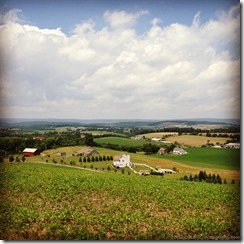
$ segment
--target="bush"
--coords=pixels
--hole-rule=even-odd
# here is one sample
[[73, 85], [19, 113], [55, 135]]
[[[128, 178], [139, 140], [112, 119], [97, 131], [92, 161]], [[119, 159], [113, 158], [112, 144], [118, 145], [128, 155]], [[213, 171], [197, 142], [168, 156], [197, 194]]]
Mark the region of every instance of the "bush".
[[12, 156], [11, 157], [10, 155], [9, 160], [11, 163], [14, 161], [14, 157]]

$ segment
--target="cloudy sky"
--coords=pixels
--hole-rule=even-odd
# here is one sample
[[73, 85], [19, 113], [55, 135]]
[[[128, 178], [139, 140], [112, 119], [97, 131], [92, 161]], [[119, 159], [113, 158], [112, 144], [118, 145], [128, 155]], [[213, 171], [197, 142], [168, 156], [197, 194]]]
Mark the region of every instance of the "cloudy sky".
[[1, 71], [0, 92], [1, 98], [0, 117], [17, 118], [122, 119], [172, 119], [195, 118], [239, 118], [240, 104], [240, 2], [236, 0], [201, 0], [123, 0], [88, 0], [51, 1], [5, 0], [0, 3], [0, 29]]

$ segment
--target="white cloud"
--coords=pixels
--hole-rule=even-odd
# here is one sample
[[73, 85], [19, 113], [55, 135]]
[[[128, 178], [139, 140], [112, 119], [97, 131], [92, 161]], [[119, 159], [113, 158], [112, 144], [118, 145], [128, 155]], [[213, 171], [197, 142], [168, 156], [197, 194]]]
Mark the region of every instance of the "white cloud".
[[152, 25], [155, 26], [163, 22], [158, 18], [154, 18], [151, 22]]
[[136, 22], [141, 16], [149, 14], [149, 12], [144, 10], [132, 14], [124, 11], [116, 11], [110, 12], [112, 11], [106, 11], [104, 14], [104, 19], [114, 28], [118, 28], [123, 27], [130, 26], [136, 23]]
[[21, 15], [22, 11], [18, 9], [14, 9], [12, 10], [11, 10], [5, 14], [0, 14], [0, 24], [3, 24], [11, 22], [20, 22], [21, 18], [19, 16]]
[[240, 17], [237, 12], [238, 8], [234, 7], [228, 12], [219, 14], [218, 20], [210, 20], [205, 23], [200, 23], [200, 11], [195, 15], [191, 26], [175, 23], [168, 26], [159, 26], [160, 21], [157, 17], [151, 21], [152, 26], [142, 35], [138, 35], [132, 27], [148, 11], [141, 11], [134, 13], [128, 13], [124, 11], [105, 12], [104, 17], [110, 26], [106, 26], [101, 29], [96, 29], [96, 23], [91, 19], [81, 24], [76, 26], [71, 36], [66, 35], [59, 29], [41, 29], [35, 26], [23, 24], [19, 21], [18, 16], [12, 18], [13, 13], [8, 13], [0, 19], [9, 19], [0, 26], [1, 48], [3, 59], [4, 72], [1, 77], [1, 96], [4, 101], [1, 105], [2, 116], [39, 118], [43, 117], [80, 118], [149, 118], [160, 119], [198, 117], [235, 117], [239, 115], [240, 96], [238, 92], [240, 88], [240, 74], [239, 39]]
[[200, 24], [200, 11], [198, 11], [194, 17], [192, 24], [192, 26], [195, 26], [193, 27], [198, 28]]

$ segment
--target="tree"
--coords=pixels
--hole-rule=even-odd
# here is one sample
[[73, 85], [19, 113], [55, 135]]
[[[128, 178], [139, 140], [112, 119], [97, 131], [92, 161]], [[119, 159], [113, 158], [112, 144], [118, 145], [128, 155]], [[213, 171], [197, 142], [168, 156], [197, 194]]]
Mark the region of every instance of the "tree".
[[160, 148], [159, 146], [151, 144], [150, 142], [149, 144], [145, 144], [142, 146], [142, 150], [147, 154], [153, 154], [157, 153]]
[[2, 150], [0, 150], [0, 157], [1, 155], [4, 159], [6, 157], [7, 153], [6, 151]]
[[12, 163], [14, 161], [14, 157], [12, 155], [9, 157], [9, 161]]
[[82, 160], [80, 156], [79, 158], [79, 162], [82, 162]]
[[85, 136], [84, 141], [85, 145], [89, 146], [93, 146], [94, 144], [93, 138], [92, 134], [85, 134]]
[[189, 181], [193, 181], [193, 178], [191, 174], [190, 173], [189, 180]]
[[86, 162], [86, 158], [84, 158], [83, 160], [84, 164]]
[[186, 174], [183, 178], [184, 181], [188, 181], [188, 178]]
[[221, 184], [222, 184], [222, 180], [219, 174], [218, 174], [216, 178], [218, 183]]

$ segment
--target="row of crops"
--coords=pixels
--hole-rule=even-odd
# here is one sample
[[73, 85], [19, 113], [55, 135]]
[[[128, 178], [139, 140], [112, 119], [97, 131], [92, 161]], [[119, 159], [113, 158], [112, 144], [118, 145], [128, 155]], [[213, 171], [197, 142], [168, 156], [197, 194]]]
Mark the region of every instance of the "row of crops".
[[132, 174], [101, 174], [53, 165], [30, 163], [21, 163], [19, 164], [0, 164], [0, 190], [2, 198], [0, 209], [1, 213], [0, 218], [1, 223], [0, 232], [0, 239], [9, 240], [132, 240], [203, 239], [240, 239], [240, 185], [210, 184], [175, 180], [152, 176], [144, 177]]

